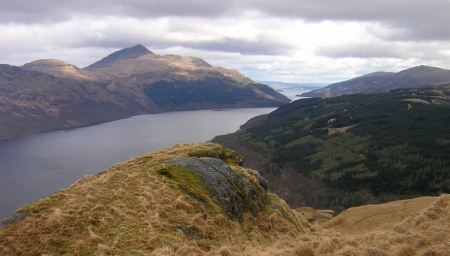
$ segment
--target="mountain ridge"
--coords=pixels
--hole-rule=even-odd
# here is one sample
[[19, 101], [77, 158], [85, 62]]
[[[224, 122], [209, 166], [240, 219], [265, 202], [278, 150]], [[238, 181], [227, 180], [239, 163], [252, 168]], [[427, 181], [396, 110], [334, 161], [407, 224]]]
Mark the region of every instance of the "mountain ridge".
[[396, 73], [380, 71], [364, 75], [340, 82], [329, 85], [323, 88], [300, 94], [303, 97], [332, 97], [351, 94], [362, 93], [373, 93], [386, 92], [397, 89], [416, 88], [427, 85], [437, 85], [450, 83], [450, 70], [422, 65], [403, 70]]

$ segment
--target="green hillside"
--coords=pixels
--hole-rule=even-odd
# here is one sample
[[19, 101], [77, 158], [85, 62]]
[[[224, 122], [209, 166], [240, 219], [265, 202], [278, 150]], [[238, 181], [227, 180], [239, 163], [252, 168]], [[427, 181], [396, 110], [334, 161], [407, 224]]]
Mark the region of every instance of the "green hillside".
[[[324, 99], [315, 98], [299, 100], [281, 107], [267, 116], [264, 121], [245, 130], [239, 137], [239, 143], [269, 159], [266, 165], [259, 169], [274, 185], [273, 189], [284, 197], [293, 205], [302, 205], [297, 200], [304, 199], [307, 204], [319, 207], [331, 207], [339, 205], [345, 207], [355, 206], [365, 202], [371, 202], [385, 196], [394, 197], [450, 193], [450, 101], [450, 85], [442, 86], [424, 87], [420, 89], [402, 89], [380, 94], [356, 94]], [[312, 182], [318, 182], [326, 187], [326, 191], [308, 191], [309, 195], [294, 196], [281, 192], [289, 188], [289, 194], [302, 193], [302, 187]], [[281, 179], [285, 174], [290, 175], [289, 179]], [[306, 180], [296, 177], [300, 173]]]

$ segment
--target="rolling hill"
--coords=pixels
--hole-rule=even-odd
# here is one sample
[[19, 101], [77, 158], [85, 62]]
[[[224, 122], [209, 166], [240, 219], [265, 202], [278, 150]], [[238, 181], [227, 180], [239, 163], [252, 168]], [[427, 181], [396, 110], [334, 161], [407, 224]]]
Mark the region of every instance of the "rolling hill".
[[395, 89], [418, 88], [427, 85], [440, 85], [450, 83], [450, 70], [433, 67], [425, 66], [422, 65], [404, 70], [397, 73], [387, 72], [377, 72], [365, 75], [341, 82], [332, 84], [323, 88], [301, 94], [302, 97], [333, 97], [343, 95], [362, 93], [372, 93], [387, 92]]
[[53, 130], [84, 126], [129, 117], [133, 115], [174, 111], [220, 108], [255, 107], [276, 107], [291, 101], [266, 85], [257, 83], [236, 71], [212, 66], [199, 58], [170, 55], [161, 56], [154, 54], [140, 44], [114, 53], [83, 69], [66, 62], [58, 60], [38, 60], [19, 67], [0, 64], [0, 140], [15, 138], [30, 134]]

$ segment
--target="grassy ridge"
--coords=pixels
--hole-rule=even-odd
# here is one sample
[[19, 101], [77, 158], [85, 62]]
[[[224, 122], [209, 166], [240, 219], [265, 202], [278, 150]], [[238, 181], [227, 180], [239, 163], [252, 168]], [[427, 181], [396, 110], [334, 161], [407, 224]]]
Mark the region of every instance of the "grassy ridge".
[[242, 138], [251, 148], [271, 158], [272, 166], [266, 170], [275, 174], [284, 168], [291, 167], [310, 178], [322, 181], [329, 187], [345, 192], [347, 196], [320, 198], [315, 198], [320, 207], [329, 207], [333, 205], [352, 206], [360, 204], [363, 199], [359, 191], [368, 190], [374, 196], [385, 193], [402, 194], [436, 194], [442, 192], [450, 192], [450, 125], [449, 86], [435, 86], [418, 89], [398, 90], [388, 93], [351, 95], [325, 99], [312, 98], [299, 100], [291, 104], [283, 106], [268, 115], [263, 123], [247, 129]]
[[217, 144], [205, 143], [203, 144], [184, 144], [150, 153], [123, 163], [118, 164], [101, 173], [83, 178], [67, 189], [59, 191], [48, 197], [37, 201], [19, 210], [27, 215], [25, 219], [0, 229], [0, 255], [174, 255], [232, 255], [232, 251], [250, 250], [258, 244], [257, 252], [266, 251], [273, 243], [302, 236], [310, 225], [306, 219], [290, 209], [286, 203], [275, 195], [269, 194], [270, 198], [277, 208], [268, 203], [255, 217], [249, 212], [244, 213], [242, 222], [234, 221], [225, 214], [200, 179], [182, 168], [168, 164], [166, 160], [179, 157], [206, 155], [220, 155], [238, 175], [255, 181], [257, 173], [236, 164], [237, 154]]

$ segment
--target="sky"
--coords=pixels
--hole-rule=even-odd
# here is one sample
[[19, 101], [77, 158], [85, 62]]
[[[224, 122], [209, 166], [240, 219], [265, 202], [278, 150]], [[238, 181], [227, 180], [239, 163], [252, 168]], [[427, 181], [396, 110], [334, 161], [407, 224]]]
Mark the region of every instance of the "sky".
[[171, 54], [200, 57], [212, 65], [237, 70], [256, 81], [278, 81], [292, 83], [332, 83], [350, 79], [357, 76], [378, 71], [396, 72], [413, 66], [424, 65], [450, 69], [450, 1], [446, 0], [248, 0], [91, 0], [0, 0], [0, 63], [18, 66], [39, 59], [57, 59], [66, 61], [82, 68], [87, 66], [115, 51], [140, 44], [159, 55]]

